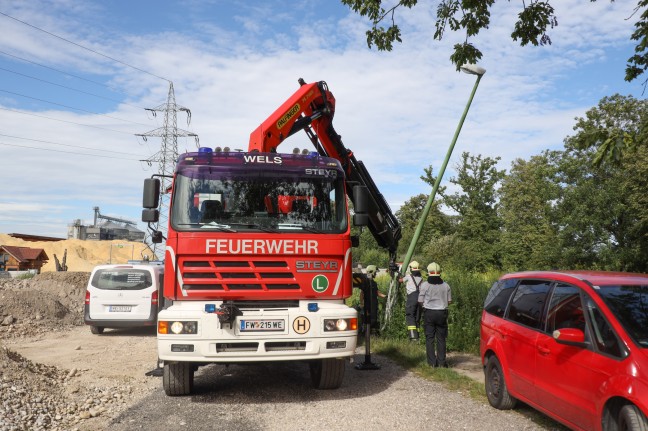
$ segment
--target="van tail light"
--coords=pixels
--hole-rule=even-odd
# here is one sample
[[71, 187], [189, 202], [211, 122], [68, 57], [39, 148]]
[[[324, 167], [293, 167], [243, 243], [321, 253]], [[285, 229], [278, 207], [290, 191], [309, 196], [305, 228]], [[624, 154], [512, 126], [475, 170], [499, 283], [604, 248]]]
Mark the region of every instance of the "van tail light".
[[86, 290], [85, 299], [85, 303], [86, 305], [90, 305], [90, 292]]
[[158, 291], [154, 291], [152, 294], [151, 299], [151, 304], [153, 305], [157, 305], [158, 303]]

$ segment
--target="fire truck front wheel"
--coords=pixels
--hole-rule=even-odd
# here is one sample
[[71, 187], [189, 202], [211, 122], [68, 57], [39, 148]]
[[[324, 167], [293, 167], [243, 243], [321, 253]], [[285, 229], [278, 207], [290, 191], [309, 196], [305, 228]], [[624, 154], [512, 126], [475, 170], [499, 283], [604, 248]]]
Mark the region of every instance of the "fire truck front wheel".
[[168, 362], [164, 364], [163, 377], [163, 387], [166, 395], [171, 396], [187, 395], [191, 393], [193, 388], [194, 372], [194, 368], [193, 364], [186, 362]]
[[310, 373], [312, 386], [317, 389], [336, 389], [340, 387], [344, 378], [345, 364], [345, 359], [328, 358], [310, 362]]

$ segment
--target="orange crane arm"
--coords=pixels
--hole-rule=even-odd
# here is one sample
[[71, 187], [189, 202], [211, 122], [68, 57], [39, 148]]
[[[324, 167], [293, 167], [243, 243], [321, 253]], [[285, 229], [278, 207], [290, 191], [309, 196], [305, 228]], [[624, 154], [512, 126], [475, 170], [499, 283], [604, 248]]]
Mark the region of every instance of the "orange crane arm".
[[[332, 122], [335, 110], [335, 98], [324, 81], [307, 84], [301, 77], [298, 81], [301, 87], [276, 110], [255, 130], [251, 133], [248, 151], [276, 152], [278, 147], [284, 140], [300, 130], [304, 130], [321, 156], [334, 158], [339, 160], [346, 174], [346, 183], [366, 186], [371, 197], [369, 204], [369, 228], [379, 245], [389, 250], [393, 261], [401, 234], [400, 225], [390, 208], [361, 161], [356, 160], [353, 152], [347, 149], [333, 127]], [[347, 187], [347, 194], [353, 203], [354, 200], [351, 187]]]

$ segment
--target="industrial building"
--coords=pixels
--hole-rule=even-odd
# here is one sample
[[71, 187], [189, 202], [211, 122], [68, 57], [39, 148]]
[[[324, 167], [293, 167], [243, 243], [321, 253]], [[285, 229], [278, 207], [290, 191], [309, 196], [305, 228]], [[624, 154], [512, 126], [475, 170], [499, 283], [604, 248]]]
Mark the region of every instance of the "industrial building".
[[94, 207], [94, 224], [91, 226], [84, 225], [80, 219], [76, 219], [72, 224], [68, 225], [68, 239], [92, 240], [100, 241], [103, 240], [125, 240], [139, 242], [144, 241], [145, 236], [145, 232], [137, 228], [135, 222], [129, 220], [103, 215], [100, 212], [99, 207]]

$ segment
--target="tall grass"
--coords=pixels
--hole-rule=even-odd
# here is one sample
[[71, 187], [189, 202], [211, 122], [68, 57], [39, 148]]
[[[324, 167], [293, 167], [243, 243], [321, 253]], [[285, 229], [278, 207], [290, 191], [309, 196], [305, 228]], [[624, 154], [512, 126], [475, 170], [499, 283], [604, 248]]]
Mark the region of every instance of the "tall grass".
[[485, 274], [469, 273], [457, 271], [449, 271], [444, 275], [444, 280], [451, 286], [452, 302], [449, 307], [449, 321], [448, 350], [478, 354], [479, 350], [480, 330], [480, 322], [484, 301], [491, 285], [497, 280], [501, 273], [497, 272], [490, 272]]
[[[484, 301], [490, 287], [502, 273], [493, 271], [486, 273], [471, 273], [449, 270], [441, 274], [445, 281], [451, 286], [452, 302], [449, 307], [449, 333], [447, 343], [448, 350], [475, 354], [479, 353], [480, 321]], [[408, 338], [405, 320], [405, 291], [402, 285], [398, 291], [398, 299], [392, 313], [392, 320], [384, 322], [384, 299], [379, 300], [380, 321], [385, 323], [380, 335], [386, 339], [403, 340]], [[381, 292], [387, 294], [391, 280], [388, 275], [382, 274], [377, 277], [376, 281]], [[351, 299], [351, 305], [359, 305], [359, 293], [354, 291], [354, 295]], [[419, 344], [424, 345], [424, 335], [422, 326], [420, 330], [421, 338]]]

